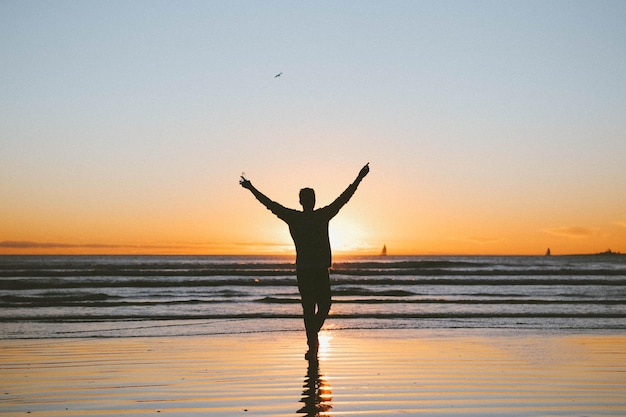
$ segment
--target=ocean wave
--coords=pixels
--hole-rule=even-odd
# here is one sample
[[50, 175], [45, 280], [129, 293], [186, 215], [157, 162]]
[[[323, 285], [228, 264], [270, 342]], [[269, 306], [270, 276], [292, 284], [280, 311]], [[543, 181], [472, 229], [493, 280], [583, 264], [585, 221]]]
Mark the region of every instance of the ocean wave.
[[[0, 256], [0, 278], [75, 277], [207, 277], [294, 276], [296, 269], [295, 264], [282, 258], [201, 257], [151, 256], [126, 257], [122, 256], [62, 256], [58, 257]], [[363, 276], [382, 276], [386, 275], [401, 276], [539, 276], [543, 275], [556, 276], [626, 276], [626, 257], [612, 258], [608, 261], [600, 257], [564, 257], [560, 258], [530, 257], [484, 257], [421, 259], [417, 257], [370, 259], [334, 262], [331, 271], [334, 275]]]
[[[4, 269], [0, 270], [0, 278], [75, 277], [216, 277], [220, 276], [229, 277], [250, 277], [295, 276], [297, 271], [292, 267], [266, 269], [244, 268], [177, 269], [173, 270], [161, 269], [100, 269], [96, 268], [84, 269], [53, 270], [47, 269]], [[467, 269], [421, 268], [383, 269], [366, 269], [358, 267], [331, 269], [331, 275], [360, 276], [383, 276], [387, 275], [400, 276], [417, 276], [421, 277], [438, 276], [587, 276], [626, 276], [626, 270], [605, 268], [605, 269], [564, 268], [554, 269], [513, 269], [509, 270], [493, 269]]]
[[382, 297], [405, 297], [415, 295], [416, 293], [411, 291], [398, 289], [377, 289], [367, 288], [363, 286], [356, 287], [348, 286], [339, 286], [332, 291], [334, 296], [359, 296]]
[[[136, 300], [103, 293], [68, 294], [46, 293], [39, 295], [6, 295], [0, 296], [4, 309], [12, 309], [38, 307], [86, 307], [90, 308], [111, 307], [140, 307], [178, 305], [182, 306], [205, 305], [221, 303], [234, 304], [248, 304], [252, 303], [273, 304], [301, 304], [301, 299], [296, 296], [267, 296], [259, 298], [240, 297], [241, 301], [225, 298], [220, 294], [212, 294], [202, 298], [194, 297], [189, 298], [153, 295], [149, 299], [143, 298]], [[416, 294], [408, 292], [378, 291], [355, 291], [349, 290], [345, 292], [334, 291], [333, 298], [333, 304], [350, 304], [356, 306], [369, 304], [396, 305], [403, 304], [410, 305], [414, 304], [481, 305], [585, 305], [624, 305], [623, 298], [602, 299], [590, 298], [558, 298], [512, 298], [508, 295], [477, 296], [465, 298], [452, 297], [448, 298], [434, 297], [428, 297], [410, 298]]]
[[[347, 299], [335, 297], [332, 302], [334, 304], [352, 304], [356, 305], [377, 304], [404, 304], [408, 305], [415, 304], [425, 304], [436, 305], [440, 304], [457, 305], [565, 305], [595, 306], [612, 305], [616, 305], [620, 306], [624, 304], [623, 299], [608, 299], [600, 300], [578, 299], [513, 299], [509, 298], [489, 299], [453, 299], [431, 298], [409, 299], [402, 299], [388, 298], [384, 299], [376, 298]], [[292, 298], [267, 296], [253, 301], [253, 302], [272, 304], [301, 304], [300, 298]]]
[[[148, 315], [139, 313], [122, 315], [110, 314], [65, 314], [61, 315], [49, 314], [44, 316], [23, 314], [10, 317], [0, 317], [0, 322], [18, 322], [27, 321], [32, 322], [51, 323], [64, 322], [62, 323], [104, 322], [161, 321], [254, 319], [302, 319], [300, 313], [253, 312], [251, 313], [223, 314], [189, 314], [171, 315], [167, 314], [157, 315]], [[381, 320], [398, 319], [412, 319], [416, 320], [431, 319], [458, 319], [549, 318], [568, 318], [572, 319], [581, 318], [595, 318], [626, 319], [626, 312], [597, 311], [587, 312], [570, 311], [566, 312], [541, 311], [497, 312], [412, 312], [406, 313], [396, 312], [390, 313], [376, 312], [352, 313], [344, 314], [340, 313], [331, 315], [330, 319], [377, 319]]]
[[6, 310], [25, 308], [38, 308], [45, 307], [50, 308], [67, 307], [80, 308], [78, 307], [93, 308], [126, 307], [138, 307], [161, 306], [175, 305], [188, 306], [200, 304], [233, 303], [231, 300], [219, 299], [177, 299], [161, 300], [156, 297], [150, 300], [142, 300], [136, 301], [106, 294], [85, 294], [87, 295], [73, 296], [58, 295], [54, 296], [18, 296], [8, 295], [0, 296], [0, 300], [3, 304], [2, 308]]
[[[6, 279], [0, 280], [0, 290], [70, 289], [91, 288], [168, 288], [199, 287], [280, 287], [297, 285], [296, 277], [282, 277], [269, 278], [265, 277], [256, 277], [247, 279], [233, 278], [210, 279], [197, 277], [190, 279], [172, 279], [172, 277], [149, 277], [139, 278], [115, 277], [106, 279], [83, 277], [76, 279], [52, 278]], [[622, 276], [609, 277], [605, 276], [598, 277], [590, 276], [554, 277], [550, 276], [534, 277], [516, 276], [506, 277], [426, 277], [404, 278], [388, 277], [375, 278], [361, 276], [357, 278], [352, 278], [348, 276], [332, 276], [331, 281], [336, 285], [383, 286], [494, 286], [626, 286], [626, 277]]]

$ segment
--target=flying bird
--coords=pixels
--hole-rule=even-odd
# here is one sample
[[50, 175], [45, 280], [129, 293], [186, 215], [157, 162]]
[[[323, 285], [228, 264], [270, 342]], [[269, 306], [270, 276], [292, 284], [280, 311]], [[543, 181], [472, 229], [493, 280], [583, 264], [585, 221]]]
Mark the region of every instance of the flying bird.
[[282, 74], [282, 72], [281, 72], [277, 74], [273, 77], [276, 78], [277, 78], [281, 76]]

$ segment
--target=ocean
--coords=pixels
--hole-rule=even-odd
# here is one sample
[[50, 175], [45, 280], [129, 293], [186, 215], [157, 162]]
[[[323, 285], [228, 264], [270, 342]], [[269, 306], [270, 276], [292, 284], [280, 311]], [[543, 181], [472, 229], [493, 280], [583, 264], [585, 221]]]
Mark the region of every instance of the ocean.
[[[263, 256], [0, 256], [0, 339], [23, 339], [201, 335], [291, 331], [303, 330], [293, 257]], [[626, 256], [622, 255], [540, 256], [435, 256], [336, 257], [331, 272], [333, 303], [327, 327], [337, 329], [433, 328], [533, 329], [551, 331], [579, 330], [623, 333], [626, 328]]]

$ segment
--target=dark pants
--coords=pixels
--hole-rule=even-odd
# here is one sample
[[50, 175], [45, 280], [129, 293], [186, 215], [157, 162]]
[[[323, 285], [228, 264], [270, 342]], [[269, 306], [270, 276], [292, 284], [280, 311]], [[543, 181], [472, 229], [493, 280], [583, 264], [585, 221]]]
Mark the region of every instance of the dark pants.
[[331, 305], [331, 294], [329, 274], [328, 268], [312, 268], [310, 269], [301, 269], [297, 270], [297, 278], [299, 291], [301, 296], [306, 333], [309, 347], [317, 348], [318, 344], [318, 333], [322, 327], [329, 313]]

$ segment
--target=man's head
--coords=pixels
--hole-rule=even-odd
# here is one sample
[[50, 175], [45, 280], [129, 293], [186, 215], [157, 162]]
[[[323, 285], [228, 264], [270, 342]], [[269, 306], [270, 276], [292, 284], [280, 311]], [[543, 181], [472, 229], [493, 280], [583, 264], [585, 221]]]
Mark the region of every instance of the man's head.
[[315, 191], [311, 188], [302, 188], [299, 193], [300, 203], [305, 211], [313, 210], [315, 203]]

